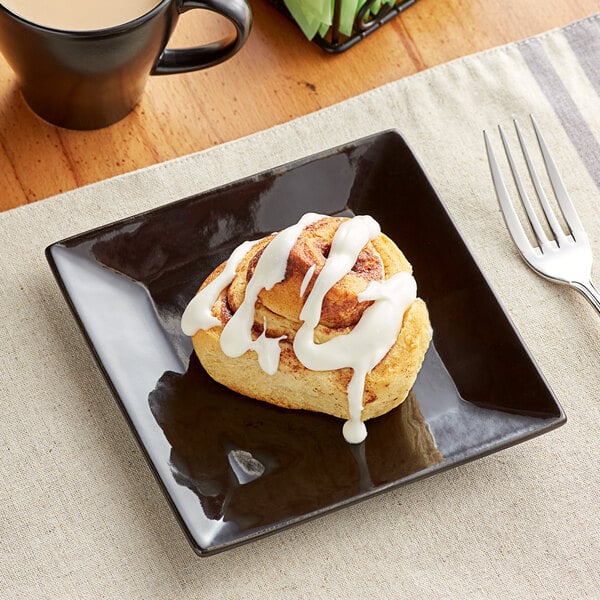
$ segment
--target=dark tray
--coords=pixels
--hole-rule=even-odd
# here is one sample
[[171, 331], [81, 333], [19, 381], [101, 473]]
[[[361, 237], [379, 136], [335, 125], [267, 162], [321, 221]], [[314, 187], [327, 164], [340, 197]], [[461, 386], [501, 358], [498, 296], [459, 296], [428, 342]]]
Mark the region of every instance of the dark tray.
[[[388, 131], [341, 146], [76, 236], [51, 245], [46, 254], [64, 294], [120, 406], [196, 553], [210, 555], [273, 533], [532, 438], [560, 426], [567, 419], [469, 251], [416, 157], [398, 132]], [[179, 326], [180, 315], [204, 278], [245, 239], [255, 239], [293, 224], [307, 211], [333, 215], [371, 214], [411, 261], [421, 296], [427, 304], [433, 329], [433, 341], [409, 398], [396, 409], [368, 423], [368, 437], [361, 445], [346, 444], [341, 433], [342, 421], [322, 414], [288, 410], [240, 396], [209, 379]], [[438, 483], [449, 498], [453, 495], [450, 477]], [[395, 509], [399, 500], [390, 500], [390, 520], [401, 518]]]

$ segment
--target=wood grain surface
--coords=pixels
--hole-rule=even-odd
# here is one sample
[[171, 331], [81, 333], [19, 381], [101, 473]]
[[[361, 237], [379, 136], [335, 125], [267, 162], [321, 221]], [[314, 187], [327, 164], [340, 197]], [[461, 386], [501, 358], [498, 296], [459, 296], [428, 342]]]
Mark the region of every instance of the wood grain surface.
[[[298, 29], [265, 0], [250, 0], [254, 15], [254, 25], [249, 40], [240, 53], [224, 64], [196, 73], [151, 78], [141, 102], [130, 115], [118, 123], [102, 130], [83, 132], [63, 130], [43, 122], [31, 112], [20, 95], [14, 75], [0, 55], [0, 210], [6, 210], [99, 180], [229, 141], [270, 127], [452, 59], [543, 32], [598, 12], [598, 0], [421, 0], [350, 50], [333, 56], [306, 40]], [[228, 24], [218, 17], [197, 10], [183, 15], [169, 46], [182, 47], [213, 39], [228, 31]]]

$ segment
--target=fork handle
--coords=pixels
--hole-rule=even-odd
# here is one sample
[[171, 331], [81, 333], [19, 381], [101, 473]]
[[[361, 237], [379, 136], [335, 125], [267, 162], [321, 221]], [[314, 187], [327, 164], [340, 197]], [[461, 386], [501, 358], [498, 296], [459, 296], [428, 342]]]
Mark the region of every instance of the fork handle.
[[591, 281], [585, 282], [581, 282], [573, 281], [572, 283], [573, 287], [581, 293], [594, 307], [600, 315], [600, 294]]

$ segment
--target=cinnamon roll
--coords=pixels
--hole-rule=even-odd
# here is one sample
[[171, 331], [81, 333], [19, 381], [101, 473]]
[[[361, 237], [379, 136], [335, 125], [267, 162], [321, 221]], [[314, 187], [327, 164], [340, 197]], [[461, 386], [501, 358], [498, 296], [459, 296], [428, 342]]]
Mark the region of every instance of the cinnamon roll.
[[392, 240], [382, 233], [376, 221], [367, 215], [349, 219], [311, 214], [303, 216], [297, 224], [259, 240], [242, 244], [204, 282], [182, 315], [182, 330], [191, 337], [196, 354], [208, 374], [218, 382], [241, 394], [288, 408], [318, 411], [346, 420], [343, 429], [344, 437], [351, 443], [359, 443], [367, 436], [364, 421], [388, 412], [405, 400], [415, 380], [431, 338], [431, 329], [426, 305], [417, 295], [411, 265]]

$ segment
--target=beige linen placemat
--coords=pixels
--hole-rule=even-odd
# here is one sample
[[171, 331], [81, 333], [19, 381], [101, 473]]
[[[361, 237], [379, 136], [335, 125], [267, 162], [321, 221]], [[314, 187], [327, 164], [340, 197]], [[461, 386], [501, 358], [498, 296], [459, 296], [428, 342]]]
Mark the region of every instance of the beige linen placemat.
[[[600, 280], [600, 15], [544, 35], [434, 68], [268, 131], [168, 163], [103, 182], [0, 215], [0, 320], [2, 331], [0, 338], [0, 598], [462, 598], [600, 598], [599, 454], [600, 440], [600, 319], [577, 293], [545, 281], [526, 268], [509, 240], [496, 203], [485, 158], [481, 130], [533, 112], [544, 130], [590, 237], [597, 260], [594, 279]], [[399, 128], [414, 149], [570, 418], [563, 428], [513, 448], [226, 553], [202, 560], [193, 554], [149, 470], [52, 277], [43, 255], [44, 247], [61, 238], [387, 128]]]

